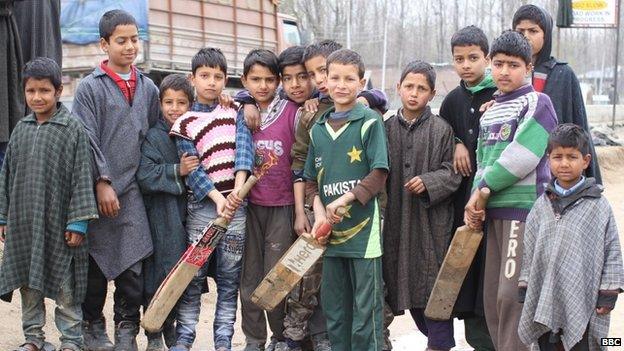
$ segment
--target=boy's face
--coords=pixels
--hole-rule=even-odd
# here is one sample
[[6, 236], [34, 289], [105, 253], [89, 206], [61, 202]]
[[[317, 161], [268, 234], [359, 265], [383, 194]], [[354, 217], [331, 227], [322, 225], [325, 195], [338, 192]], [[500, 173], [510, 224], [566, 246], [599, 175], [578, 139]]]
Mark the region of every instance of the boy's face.
[[214, 104], [220, 96], [227, 81], [227, 78], [224, 72], [218, 67], [200, 66], [191, 77], [192, 84], [195, 88], [198, 102], [204, 104]]
[[457, 73], [464, 82], [470, 87], [477, 85], [483, 78], [486, 69], [489, 64], [489, 60], [486, 55], [478, 45], [470, 45], [468, 46], [455, 46], [452, 51], [453, 55], [453, 64]]
[[115, 29], [113, 33], [107, 41], [102, 38], [100, 41], [101, 48], [108, 54], [109, 60], [108, 65], [114, 70], [121, 73], [123, 72], [127, 72], [138, 55], [139, 47], [139, 39], [137, 27], [131, 23], [126, 25], [118, 25]]
[[364, 79], [360, 79], [357, 66], [349, 64], [332, 63], [328, 68], [327, 89], [335, 104], [344, 106], [354, 104], [358, 95], [364, 86]]
[[328, 95], [329, 94], [327, 86], [327, 74], [326, 59], [323, 55], [319, 55], [305, 61], [305, 67], [307, 71], [309, 76], [319, 92], [324, 95]]
[[282, 74], [282, 85], [288, 97], [297, 104], [302, 104], [312, 96], [312, 84], [304, 65], [298, 64], [300, 65], [293, 65], [284, 67]]
[[183, 90], [166, 89], [162, 97], [161, 104], [161, 108], [165, 119], [169, 125], [173, 125], [176, 120], [182, 115], [188, 111], [190, 103], [187, 95]]
[[435, 96], [435, 90], [430, 88], [430, 87], [424, 74], [418, 73], [408, 73], [402, 82], [397, 85], [397, 87], [401, 100], [403, 108], [409, 112], [416, 113], [421, 113], [427, 105]]
[[26, 80], [25, 87], [25, 97], [27, 105], [35, 114], [38, 120], [46, 120], [52, 116], [56, 110], [56, 104], [61, 95], [62, 89], [62, 85], [57, 91], [49, 79], [40, 79], [30, 78]]
[[246, 75], [241, 78], [242, 83], [256, 101], [260, 107], [265, 108], [268, 106], [274, 97], [278, 84], [278, 77], [271, 72], [268, 67], [258, 64], [254, 64]]
[[531, 71], [532, 65], [525, 62], [521, 57], [511, 56], [501, 53], [497, 53], [492, 59], [492, 76], [499, 90], [504, 93], [509, 93], [519, 88], [525, 84], [525, 79], [528, 73]]
[[549, 154], [549, 163], [552, 174], [556, 177], [560, 185], [565, 188], [569, 188], [578, 182], [584, 171], [589, 165], [591, 158], [591, 154], [583, 155], [578, 148], [557, 146]]
[[516, 25], [515, 30], [525, 36], [529, 42], [532, 48], [532, 54], [534, 57], [537, 56], [543, 47], [544, 43], [544, 39], [545, 33], [538, 24], [532, 21], [528, 20], [522, 20]]

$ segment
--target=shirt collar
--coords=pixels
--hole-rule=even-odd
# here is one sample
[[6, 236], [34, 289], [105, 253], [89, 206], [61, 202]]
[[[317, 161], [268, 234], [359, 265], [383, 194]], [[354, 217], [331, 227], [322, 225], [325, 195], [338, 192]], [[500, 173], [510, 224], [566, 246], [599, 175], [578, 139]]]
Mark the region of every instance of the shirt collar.
[[566, 189], [560, 186], [559, 182], [555, 179], [554, 184], [554, 188], [557, 193], [561, 196], [564, 197], [570, 194], [574, 193], [574, 191], [578, 189], [584, 183], [586, 178], [582, 175], [580, 181], [575, 184], [575, 185], [568, 189]]
[[[349, 122], [361, 119], [365, 117], [366, 110], [364, 105], [358, 102], [357, 102], [350, 112], [346, 120]], [[324, 113], [320, 117], [316, 123], [321, 124], [325, 123], [329, 117], [329, 114], [335, 112], [335, 106], [332, 106]]]
[[[69, 110], [61, 102], [57, 102], [57, 111], [45, 122], [43, 124], [47, 123], [51, 123], [60, 125], [67, 126], [69, 122], [70, 114]], [[28, 123], [38, 123], [36, 118], [35, 113], [31, 113], [21, 120]]]

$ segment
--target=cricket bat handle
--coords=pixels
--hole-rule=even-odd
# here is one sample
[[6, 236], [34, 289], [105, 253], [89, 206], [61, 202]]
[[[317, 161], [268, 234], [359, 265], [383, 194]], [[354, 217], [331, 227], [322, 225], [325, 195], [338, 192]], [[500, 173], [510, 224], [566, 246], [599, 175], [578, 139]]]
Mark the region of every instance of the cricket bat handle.
[[[256, 184], [259, 178], [256, 176], [252, 174], [245, 182], [242, 187], [238, 191], [238, 195], [240, 199], [244, 200], [247, 196], [252, 187]], [[226, 218], [222, 217], [218, 217], [215, 221], [214, 223], [226, 229], [229, 223], [229, 222]]]
[[481, 210], [485, 208], [486, 205], [489, 197], [491, 193], [490, 189], [486, 187], [479, 189], [479, 196], [475, 205], [477, 210]]
[[[325, 222], [317, 228], [316, 232], [314, 237], [317, 239], [330, 235], [332, 228], [331, 224], [329, 222]], [[341, 218], [345, 215], [347, 211], [345, 207], [339, 207], [336, 211], [336, 212]]]

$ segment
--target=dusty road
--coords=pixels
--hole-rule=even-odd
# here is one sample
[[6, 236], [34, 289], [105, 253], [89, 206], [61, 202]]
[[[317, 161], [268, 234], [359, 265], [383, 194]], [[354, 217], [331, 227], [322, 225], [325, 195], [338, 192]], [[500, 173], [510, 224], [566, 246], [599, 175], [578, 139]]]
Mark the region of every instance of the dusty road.
[[[612, 206], [616, 216], [620, 233], [620, 242], [624, 243], [624, 147], [618, 148], [599, 148], [599, 158], [605, 184], [605, 194]], [[0, 303], [0, 350], [9, 350], [23, 342], [23, 336], [21, 330], [21, 316], [19, 306], [19, 295], [15, 293], [13, 304]], [[426, 338], [418, 332], [409, 316], [397, 317], [391, 327], [391, 336], [395, 350], [423, 350], [426, 346]], [[210, 293], [203, 296], [201, 319], [198, 327], [199, 331], [194, 350], [212, 350], [212, 319], [215, 297], [214, 293]], [[624, 296], [621, 295], [620, 300], [612, 314], [610, 336], [624, 338]], [[54, 326], [52, 301], [47, 301], [47, 324], [45, 328], [48, 341], [58, 346], [58, 334]], [[455, 332], [457, 347], [453, 350], [472, 350], [465, 342], [463, 330], [463, 323], [455, 321]], [[239, 315], [234, 338], [234, 350], [241, 350], [244, 346], [244, 339], [240, 326], [240, 317]], [[112, 321], [112, 285], [105, 310], [108, 320]], [[144, 349], [145, 337], [141, 335], [139, 341], [142, 349]], [[109, 334], [112, 338], [112, 322], [109, 323]], [[614, 350], [624, 350], [624, 348], [615, 348]], [[210, 289], [215, 290], [213, 285]]]

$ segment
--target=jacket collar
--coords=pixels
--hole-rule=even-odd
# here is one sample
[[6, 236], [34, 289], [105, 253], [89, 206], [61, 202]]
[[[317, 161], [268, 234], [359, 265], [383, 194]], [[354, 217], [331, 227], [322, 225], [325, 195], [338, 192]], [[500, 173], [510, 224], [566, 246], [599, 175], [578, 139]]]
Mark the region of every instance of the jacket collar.
[[422, 113], [416, 120], [411, 123], [408, 123], [403, 116], [403, 108], [399, 109], [396, 116], [398, 120], [399, 124], [411, 131], [418, 127], [431, 117], [434, 114], [432, 114], [430, 106], [426, 106], [425, 110]]
[[[350, 112], [347, 118], [347, 122], [355, 121], [364, 118], [366, 113], [366, 107], [358, 101]], [[324, 113], [319, 118], [316, 123], [323, 124], [328, 120], [329, 114], [335, 112], [335, 106], [332, 106]]]
[[[101, 69], [100, 65], [98, 64], [95, 68], [93, 72], [93, 73], [95, 77], [99, 77], [107, 75], [105, 71]], [[136, 74], [137, 82], [140, 76], [141, 77], [142, 76], [142, 72], [133, 65], [132, 68]]]
[[[43, 124], [47, 123], [51, 123], [66, 126], [68, 125], [71, 113], [69, 111], [61, 102], [57, 102], [57, 111], [45, 122]], [[34, 113], [31, 113], [21, 120], [28, 123], [38, 123]]]
[[502, 93], [498, 90], [494, 95], [494, 97], [495, 101], [499, 103], [508, 101], [513, 100], [521, 96], [535, 91], [532, 85], [530, 84], [526, 84], [509, 93]]

